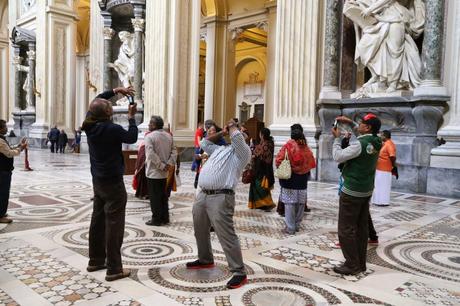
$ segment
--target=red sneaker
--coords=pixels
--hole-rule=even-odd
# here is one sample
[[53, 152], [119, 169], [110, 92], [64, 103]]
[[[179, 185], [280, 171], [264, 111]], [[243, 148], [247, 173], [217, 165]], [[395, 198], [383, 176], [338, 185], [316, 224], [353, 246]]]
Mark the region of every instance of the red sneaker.
[[377, 246], [379, 243], [378, 239], [373, 240], [369, 239], [368, 242], [368, 244], [373, 246]]
[[244, 285], [248, 282], [247, 277], [246, 275], [234, 275], [228, 282], [227, 284], [227, 288], [230, 289], [236, 289]]
[[191, 262], [187, 262], [186, 264], [186, 268], [189, 269], [206, 269], [215, 267], [215, 264], [213, 263], [206, 264], [202, 263], [198, 260]]

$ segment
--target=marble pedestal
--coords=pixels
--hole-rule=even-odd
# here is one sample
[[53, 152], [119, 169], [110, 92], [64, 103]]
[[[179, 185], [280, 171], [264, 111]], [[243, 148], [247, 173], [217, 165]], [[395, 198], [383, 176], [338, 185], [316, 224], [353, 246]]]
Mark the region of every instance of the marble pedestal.
[[319, 142], [318, 171], [318, 179], [322, 181], [337, 181], [340, 174], [336, 163], [332, 159], [332, 148], [333, 138], [330, 131], [336, 116], [344, 115], [355, 120], [370, 112], [376, 114], [382, 121], [382, 130], [389, 129], [392, 133], [392, 139], [397, 147], [397, 161], [399, 173], [399, 180], [393, 180], [393, 188], [410, 192], [427, 192], [428, 178], [430, 170], [430, 160], [431, 150], [437, 146], [437, 132], [442, 122], [442, 117], [447, 108], [448, 97], [442, 96], [413, 96], [409, 97], [395, 97], [360, 99], [324, 100], [318, 101], [320, 122], [322, 130]]
[[34, 111], [20, 110], [22, 111], [13, 112], [13, 119], [14, 123], [13, 128], [14, 132], [17, 137], [29, 137], [29, 131], [32, 125], [35, 121], [36, 120], [36, 116]]

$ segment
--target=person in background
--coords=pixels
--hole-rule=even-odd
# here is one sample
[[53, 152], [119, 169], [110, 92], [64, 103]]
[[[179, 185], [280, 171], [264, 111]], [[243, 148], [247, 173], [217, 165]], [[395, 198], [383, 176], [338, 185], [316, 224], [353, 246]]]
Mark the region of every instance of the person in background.
[[357, 139], [352, 137], [350, 140], [350, 145], [343, 150], [341, 146], [341, 131], [336, 127], [332, 128], [331, 132], [335, 138], [332, 155], [334, 160], [339, 163], [345, 163], [342, 170], [343, 184], [340, 191], [339, 206], [338, 233], [339, 241], [346, 262], [340, 266], [333, 267], [334, 272], [345, 275], [355, 275], [360, 273], [366, 271], [366, 261], [368, 237], [369, 235], [368, 231], [369, 203], [374, 186], [374, 179], [378, 157], [382, 144], [381, 140], [378, 136], [381, 124], [376, 115], [370, 113], [363, 117], [362, 122], [358, 125], [348, 118], [343, 116], [335, 118], [338, 122], [345, 123], [353, 126], [354, 131], [360, 136]]
[[260, 143], [256, 145], [253, 151], [251, 162], [251, 168], [254, 175], [253, 181], [251, 182], [249, 192], [249, 200], [248, 207], [251, 209], [260, 209], [269, 212], [276, 206], [273, 201], [271, 194], [275, 180], [274, 179], [273, 167], [274, 149], [274, 142], [269, 129], [264, 127], [259, 133]]
[[56, 125], [48, 132], [47, 139], [47, 143], [48, 141], [52, 144], [51, 145], [50, 149], [52, 153], [58, 153], [58, 148], [57, 144], [59, 139], [60, 132]]
[[[277, 209], [276, 209], [278, 214], [283, 217], [285, 217], [285, 206], [281, 199], [279, 197], [278, 202]], [[291, 132], [295, 129], [301, 130], [303, 134], [304, 131], [303, 128], [301, 124], [295, 123], [297, 124], [294, 124], [290, 127], [291, 131]], [[312, 209], [308, 208], [308, 203], [305, 203], [304, 213], [305, 212], [310, 212], [311, 210]], [[305, 135], [304, 137], [304, 138], [306, 142]]]
[[113, 111], [112, 104], [108, 99], [118, 94], [133, 95], [134, 91], [131, 86], [127, 88], [119, 87], [99, 94], [91, 103], [85, 120], [82, 125], [82, 129], [87, 135], [94, 195], [93, 208], [89, 232], [89, 262], [86, 271], [91, 272], [107, 269], [105, 281], [113, 281], [130, 276], [130, 271], [122, 268], [121, 247], [123, 242], [125, 223], [125, 211], [127, 200], [127, 195], [123, 177], [125, 167], [122, 152], [122, 143], [135, 144], [138, 137], [138, 129], [134, 117], [137, 111], [136, 104], [130, 105], [128, 109], [128, 116], [129, 126], [128, 130], [112, 122]]
[[381, 206], [390, 206], [390, 199], [392, 179], [392, 172], [396, 167], [396, 147], [394, 143], [391, 139], [391, 133], [388, 129], [381, 132], [381, 138], [383, 142], [383, 146], [379, 154], [375, 176], [375, 186], [372, 197], [371, 201], [374, 205]]
[[65, 153], [65, 149], [67, 145], [68, 141], [68, 137], [63, 128], [60, 132], [58, 140], [58, 144], [59, 152], [61, 153]]
[[80, 127], [75, 131], [74, 136], [75, 134], [74, 138], [75, 137], [73, 145], [73, 153], [80, 153], [81, 137], [81, 127]]
[[150, 203], [152, 214], [152, 218], [144, 224], [154, 226], [160, 226], [170, 224], [167, 191], [167, 186], [166, 186], [169, 169], [174, 167], [176, 162], [177, 152], [171, 134], [167, 132], [163, 129], [164, 125], [163, 119], [159, 116], [152, 116], [149, 125], [149, 130], [152, 131], [145, 139], [146, 167], [146, 175], [148, 182]]
[[195, 132], [194, 143], [195, 154], [194, 153], [193, 162], [191, 168], [192, 171], [196, 171], [199, 166], [200, 162], [200, 160], [197, 160], [194, 155], [200, 154], [200, 142], [204, 136], [204, 130], [203, 125], [200, 121]]
[[[139, 145], [138, 151], [135, 168], [135, 173], [133, 177], [133, 188], [136, 192], [135, 193], [135, 197], [141, 199], [149, 199], [148, 182], [145, 172], [145, 141], [141, 141]], [[144, 135], [144, 140], [147, 135], [153, 131], [148, 130]]]
[[316, 167], [316, 162], [314, 156], [307, 143], [302, 130], [295, 127], [291, 129], [291, 139], [281, 148], [276, 157], [276, 167], [280, 166], [281, 162], [285, 159], [286, 153], [290, 162], [292, 173], [290, 179], [279, 179], [281, 187], [280, 198], [285, 207], [285, 218], [286, 226], [285, 233], [293, 235], [300, 230], [300, 224], [302, 220], [307, 200], [307, 194], [308, 180], [310, 176], [310, 170]]
[[27, 146], [27, 142], [26, 137], [22, 139], [19, 145], [12, 147], [9, 144], [5, 136], [7, 132], [7, 124], [5, 120], [0, 120], [0, 223], [11, 223], [12, 219], [8, 217], [7, 212], [9, 200], [11, 184], [12, 172], [14, 168], [14, 156], [18, 156]]

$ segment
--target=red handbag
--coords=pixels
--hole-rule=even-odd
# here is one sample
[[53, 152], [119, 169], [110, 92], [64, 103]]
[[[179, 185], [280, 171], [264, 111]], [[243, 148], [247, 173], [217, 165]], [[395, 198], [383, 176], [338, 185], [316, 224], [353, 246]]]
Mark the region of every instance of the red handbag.
[[253, 181], [254, 177], [254, 173], [252, 169], [250, 168], [243, 170], [242, 179], [242, 183], [246, 184], [250, 184]]

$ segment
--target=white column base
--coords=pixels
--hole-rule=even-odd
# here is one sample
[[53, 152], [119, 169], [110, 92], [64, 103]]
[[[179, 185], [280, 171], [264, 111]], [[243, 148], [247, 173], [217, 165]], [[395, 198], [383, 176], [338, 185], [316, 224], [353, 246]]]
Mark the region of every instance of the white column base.
[[414, 89], [414, 96], [427, 96], [425, 95], [434, 96], [447, 96], [448, 92], [446, 87], [442, 86], [442, 83], [438, 80], [423, 80], [420, 86]]
[[342, 98], [342, 94], [336, 86], [323, 86], [321, 89], [319, 96], [319, 99], [326, 100], [338, 100]]

